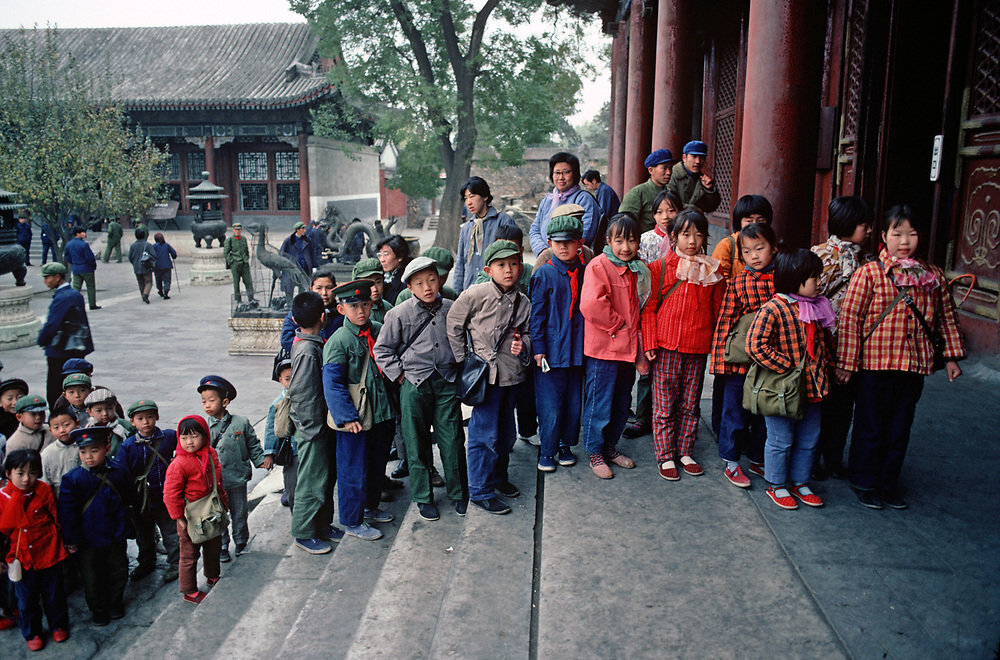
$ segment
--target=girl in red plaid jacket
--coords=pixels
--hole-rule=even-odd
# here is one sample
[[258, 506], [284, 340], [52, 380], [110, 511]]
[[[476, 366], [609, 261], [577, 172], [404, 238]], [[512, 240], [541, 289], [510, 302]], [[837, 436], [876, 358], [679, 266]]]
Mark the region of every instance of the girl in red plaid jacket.
[[726, 285], [725, 277], [721, 274], [719, 261], [704, 254], [709, 225], [704, 215], [697, 210], [686, 210], [677, 215], [668, 229], [672, 247], [665, 256], [650, 263], [653, 291], [642, 312], [642, 335], [646, 356], [653, 364], [652, 386], [653, 394], [653, 440], [660, 477], [676, 482], [681, 476], [675, 461], [679, 458], [683, 471], [692, 476], [703, 475], [703, 470], [691, 456], [700, 412], [700, 400], [707, 356], [711, 348], [713, 331]]
[[777, 373], [785, 373], [804, 363], [807, 405], [804, 417], [800, 420], [778, 416], [766, 416], [765, 478], [769, 483], [767, 494], [776, 505], [784, 509], [798, 509], [797, 499], [808, 506], [817, 507], [824, 505], [822, 500], [808, 486], [815, 451], [820, 438], [822, 401], [830, 392], [830, 369], [832, 360], [831, 331], [835, 327], [836, 317], [830, 301], [819, 293], [819, 280], [824, 266], [821, 259], [809, 250], [799, 249], [779, 254], [775, 259], [774, 283], [776, 295], [760, 308], [747, 334], [746, 346], [749, 357], [760, 366]]
[[746, 454], [750, 460], [749, 471], [764, 478], [764, 446], [766, 431], [762, 417], [750, 414], [742, 406], [742, 393], [748, 365], [726, 362], [725, 357], [726, 340], [731, 330], [744, 315], [754, 313], [774, 295], [773, 273], [777, 242], [774, 231], [769, 224], [750, 223], [738, 232], [737, 246], [746, 265], [741, 273], [730, 282], [723, 299], [712, 343], [712, 374], [725, 376], [720, 433], [718, 437], [719, 455], [725, 463], [724, 474], [733, 485], [747, 489], [752, 485], [739, 464], [741, 454]]
[[908, 444], [916, 405], [920, 397], [925, 376], [934, 372], [934, 347], [918, 317], [923, 316], [929, 329], [935, 330], [943, 339], [944, 368], [951, 382], [963, 373], [956, 361], [967, 356], [952, 297], [941, 269], [915, 257], [920, 238], [909, 205], [896, 205], [886, 213], [886, 229], [881, 236], [885, 245], [876, 261], [861, 266], [853, 275], [840, 310], [837, 333], [836, 379], [843, 384], [855, 378], [858, 387], [851, 447], [849, 453], [848, 477], [862, 505], [879, 510], [885, 505], [900, 509], [907, 507], [898, 481]]

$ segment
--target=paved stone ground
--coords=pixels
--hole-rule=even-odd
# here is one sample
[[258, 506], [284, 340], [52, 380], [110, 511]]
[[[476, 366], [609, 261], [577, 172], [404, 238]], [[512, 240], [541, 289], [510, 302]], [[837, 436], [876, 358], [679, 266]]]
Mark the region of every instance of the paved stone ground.
[[[994, 658], [1000, 641], [998, 498], [998, 362], [993, 358], [965, 362], [966, 375], [951, 385], [940, 374], [927, 379], [903, 476], [912, 506], [906, 511], [871, 511], [858, 506], [845, 483], [831, 480], [813, 485], [828, 504], [820, 510], [781, 511], [767, 500], [760, 479], [746, 492], [725, 482], [710, 432], [703, 423], [694, 455], [706, 468], [705, 476], [667, 483], [657, 476], [650, 437], [621, 443], [639, 466], [600, 482], [583, 464], [543, 476], [535, 470], [536, 449], [520, 440], [512, 457], [512, 478], [522, 491], [510, 516], [491, 516], [473, 507], [464, 520], [444, 505], [440, 522], [421, 521], [405, 490], [384, 506], [397, 516], [377, 543], [348, 538], [327, 556], [308, 556], [290, 546], [288, 511], [279, 504], [280, 474], [255, 471], [250, 552], [224, 567], [221, 584], [197, 607], [181, 602], [176, 583], [160, 588], [157, 573], [127, 588], [127, 617], [102, 629], [90, 627], [80, 591], [71, 596], [72, 637], [33, 656], [66, 658], [179, 657], [193, 653], [216, 658], [287, 657], [468, 657], [472, 658], [727, 657]], [[195, 288], [185, 285], [189, 262], [181, 259], [181, 289], [168, 300], [141, 304], [128, 264], [100, 265], [97, 276], [101, 309], [90, 314], [96, 342], [96, 382], [111, 386], [125, 401], [148, 396], [160, 403], [164, 427], [201, 408], [195, 387], [200, 376], [214, 371], [231, 379], [240, 391], [232, 410], [259, 422], [279, 387], [269, 380], [270, 358], [228, 357], [228, 286]], [[44, 358], [35, 347], [0, 353], [5, 376], [23, 376], [38, 390], [44, 387]], [[16, 630], [0, 633], [0, 659], [29, 656]], [[33, 267], [28, 282], [37, 288], [32, 308], [43, 316], [50, 299]]]

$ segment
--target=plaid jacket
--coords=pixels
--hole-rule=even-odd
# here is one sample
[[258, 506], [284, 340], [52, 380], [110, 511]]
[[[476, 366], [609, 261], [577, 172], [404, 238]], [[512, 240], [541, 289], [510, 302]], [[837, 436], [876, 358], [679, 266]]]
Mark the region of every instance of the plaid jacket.
[[818, 401], [828, 395], [830, 390], [830, 372], [832, 353], [829, 331], [819, 327], [815, 337], [814, 360], [807, 355], [806, 324], [799, 321], [798, 303], [779, 294], [763, 305], [758, 312], [747, 334], [747, 354], [759, 365], [777, 373], [784, 373], [796, 366], [806, 354], [807, 385], [806, 392], [810, 401]]
[[725, 342], [731, 329], [743, 315], [757, 310], [774, 295], [773, 273], [763, 273], [750, 269], [745, 269], [731, 282], [724, 295], [713, 339], [711, 374], [746, 374], [749, 365], [741, 364], [728, 364], [724, 362]]
[[[877, 327], [861, 348], [863, 338], [872, 328], [881, 314], [895, 299], [898, 290], [885, 272], [884, 267], [889, 257], [884, 249], [877, 261], [866, 264], [857, 270], [850, 281], [840, 312], [838, 323], [838, 345], [836, 366], [848, 371], [869, 370], [897, 370], [927, 375], [933, 372], [933, 348], [925, 333], [907, 305], [901, 300]], [[941, 286], [931, 291], [921, 287], [905, 287], [930, 326], [937, 329], [945, 339], [945, 359], [952, 360], [965, 358], [966, 351], [953, 300], [941, 269], [932, 265], [927, 266], [941, 282]]]

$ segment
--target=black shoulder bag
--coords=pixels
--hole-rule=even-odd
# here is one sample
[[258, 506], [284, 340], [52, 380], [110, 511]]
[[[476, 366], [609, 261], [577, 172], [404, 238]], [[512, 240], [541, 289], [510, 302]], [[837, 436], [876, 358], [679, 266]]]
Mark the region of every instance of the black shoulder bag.
[[[458, 389], [459, 399], [468, 406], [479, 406], [485, 399], [488, 376], [488, 362], [480, 356], [474, 352], [470, 334], [466, 331], [467, 352], [458, 383]], [[496, 354], [507, 335], [513, 327], [517, 313], [521, 296], [516, 295], [511, 317], [493, 349], [493, 354]]]

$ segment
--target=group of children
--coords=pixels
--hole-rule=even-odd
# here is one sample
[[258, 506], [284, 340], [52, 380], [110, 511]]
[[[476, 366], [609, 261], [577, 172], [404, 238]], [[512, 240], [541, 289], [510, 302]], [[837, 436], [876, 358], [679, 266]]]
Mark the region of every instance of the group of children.
[[[232, 516], [236, 555], [244, 551], [248, 540], [246, 492], [252, 465], [267, 467], [261, 446], [246, 418], [231, 415], [226, 409], [237, 394], [231, 383], [217, 376], [205, 376], [198, 385], [207, 421], [197, 414], [184, 418], [175, 430], [159, 428], [158, 404], [148, 399], [135, 401], [123, 412], [115, 395], [108, 388], [92, 385], [93, 366], [84, 359], [71, 359], [64, 366], [63, 393], [50, 410], [44, 398], [29, 393], [26, 382], [18, 378], [0, 382], [1, 423], [12, 415], [18, 424], [0, 446], [5, 482], [0, 492], [0, 566], [13, 589], [14, 603], [1, 602], [0, 629], [19, 626], [30, 650], [43, 649], [42, 612], [47, 617], [53, 642], [63, 642], [69, 635], [66, 593], [81, 584], [94, 626], [103, 626], [124, 616], [124, 593], [127, 580], [140, 581], [156, 569], [157, 544], [161, 542], [168, 565], [161, 578], [165, 584], [179, 579], [184, 599], [197, 604], [204, 596], [197, 583], [196, 566], [199, 554], [204, 558], [204, 573], [210, 588], [219, 580], [219, 561], [230, 561], [228, 528], [212, 538], [195, 544], [188, 532], [187, 508], [214, 489]], [[134, 538], [138, 548], [137, 566], [129, 573], [127, 541]], [[3, 584], [0, 593], [11, 591]]]

